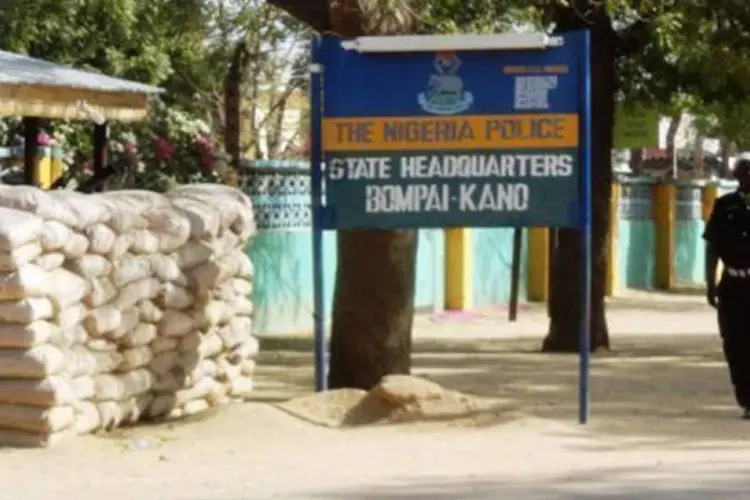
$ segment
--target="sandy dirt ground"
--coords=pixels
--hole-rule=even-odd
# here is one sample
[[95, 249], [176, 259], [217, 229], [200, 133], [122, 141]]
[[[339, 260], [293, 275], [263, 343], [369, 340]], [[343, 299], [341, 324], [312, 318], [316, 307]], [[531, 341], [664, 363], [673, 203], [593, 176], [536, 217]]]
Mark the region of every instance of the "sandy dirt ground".
[[259, 361], [256, 402], [227, 408], [193, 422], [120, 430], [107, 436], [73, 438], [50, 450], [0, 450], [0, 499], [46, 500], [63, 498], [121, 500], [136, 498], [172, 500], [309, 499], [472, 499], [551, 500], [636, 498], [741, 499], [750, 487], [750, 422], [741, 421], [733, 401], [712, 314], [697, 296], [635, 295], [614, 301], [609, 309], [614, 352], [595, 356], [592, 367], [591, 422], [585, 429], [577, 424], [577, 358], [537, 353], [547, 323], [543, 309], [523, 307], [518, 323], [508, 324], [502, 309], [472, 314], [419, 316], [416, 328], [415, 373], [447, 388], [500, 400], [509, 410], [460, 424], [444, 418], [412, 424], [333, 429], [312, 425], [277, 408], [279, 403], [310, 392], [312, 378], [311, 353], [303, 351], [305, 342], [287, 342], [287, 350], [265, 351]]

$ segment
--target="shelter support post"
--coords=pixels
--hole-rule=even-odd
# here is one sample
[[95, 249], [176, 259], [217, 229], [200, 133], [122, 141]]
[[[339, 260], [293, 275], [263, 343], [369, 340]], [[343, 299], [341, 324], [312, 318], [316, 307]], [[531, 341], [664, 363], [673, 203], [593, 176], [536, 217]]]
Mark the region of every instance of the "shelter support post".
[[101, 173], [106, 166], [107, 162], [108, 150], [107, 146], [109, 133], [109, 126], [107, 122], [100, 124], [96, 124], [94, 127], [93, 144], [93, 164], [94, 174]]
[[37, 166], [38, 146], [37, 142], [41, 124], [41, 120], [36, 117], [23, 117], [24, 141], [24, 184], [35, 186], [38, 184]]

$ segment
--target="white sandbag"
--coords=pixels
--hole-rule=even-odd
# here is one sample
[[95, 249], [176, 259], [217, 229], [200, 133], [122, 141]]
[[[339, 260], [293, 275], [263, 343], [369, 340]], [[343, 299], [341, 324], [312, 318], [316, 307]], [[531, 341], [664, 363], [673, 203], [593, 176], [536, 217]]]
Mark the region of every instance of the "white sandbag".
[[107, 339], [101, 338], [92, 338], [85, 340], [85, 348], [93, 352], [110, 352], [117, 351], [118, 347], [115, 342]]
[[216, 361], [217, 370], [216, 379], [225, 384], [243, 375], [242, 370], [242, 366], [233, 364], [224, 358], [220, 356]]
[[107, 225], [100, 223], [87, 228], [84, 234], [88, 237], [90, 244], [89, 251], [95, 254], [106, 255], [112, 251], [117, 237], [116, 233]]
[[106, 257], [96, 254], [86, 254], [77, 259], [72, 260], [69, 265], [71, 270], [83, 277], [89, 279], [104, 277], [109, 275], [112, 273], [114, 266]]
[[154, 355], [156, 356], [166, 351], [178, 349], [180, 342], [178, 338], [158, 337], [149, 345]]
[[200, 359], [196, 362], [188, 358], [185, 362], [181, 358], [180, 365], [185, 367], [187, 372], [186, 382], [185, 386], [190, 386], [194, 385], [204, 378], [216, 378], [218, 371], [217, 365], [213, 360], [207, 359]]
[[40, 242], [32, 242], [7, 250], [0, 250], [0, 271], [12, 271], [17, 270], [32, 262], [42, 254], [42, 248]]
[[52, 301], [57, 310], [61, 310], [67, 307], [81, 302], [89, 291], [89, 283], [84, 279], [70, 271], [64, 268], [59, 268], [49, 272], [49, 278], [48, 295]]
[[121, 311], [121, 317], [122, 319], [119, 327], [108, 336], [113, 339], [119, 339], [136, 328], [139, 323], [139, 312], [137, 308], [129, 308]]
[[170, 253], [175, 251], [187, 243], [190, 237], [190, 222], [183, 214], [179, 213], [171, 207], [167, 209], [161, 209], [150, 212], [145, 215], [149, 222], [149, 229], [158, 235], [159, 243], [159, 251], [165, 253]]
[[170, 199], [162, 193], [147, 190], [127, 189], [122, 190], [108, 191], [103, 195], [107, 200], [117, 206], [125, 206], [130, 207], [139, 213], [146, 214], [161, 209], [168, 209], [170, 205]]
[[89, 248], [89, 241], [87, 237], [79, 233], [73, 232], [61, 250], [66, 256], [69, 259], [76, 259], [81, 257], [86, 254]]
[[180, 355], [178, 351], [166, 351], [156, 356], [150, 363], [148, 367], [152, 372], [158, 376], [169, 372], [177, 365]]
[[159, 280], [152, 278], [148, 278], [136, 281], [128, 284], [121, 288], [118, 295], [113, 302], [113, 305], [120, 309], [127, 309], [133, 307], [141, 301], [153, 299], [157, 297], [161, 288]]
[[153, 389], [154, 391], [162, 393], [173, 393], [185, 386], [184, 374], [174, 372], [180, 371], [176, 368], [171, 369], [173, 370], [167, 372], [158, 374]]
[[76, 345], [83, 345], [89, 337], [88, 333], [85, 328], [80, 322], [66, 329], [60, 328], [60, 334], [59, 339], [55, 339], [49, 343], [59, 347], [66, 349]]
[[73, 378], [103, 373], [108, 373], [112, 372], [122, 363], [123, 359], [122, 353], [115, 351], [92, 351], [83, 346], [75, 346], [66, 352], [65, 373]]
[[43, 298], [28, 298], [23, 300], [4, 302], [0, 302], [0, 323], [28, 324], [41, 320], [48, 320], [53, 318], [55, 312], [53, 304], [49, 299]]
[[50, 345], [40, 345], [27, 350], [23, 349], [4, 349], [0, 350], [0, 377], [5, 378], [40, 379], [60, 373], [65, 367], [65, 354], [59, 349]]
[[223, 283], [215, 290], [215, 298], [222, 300], [229, 300], [238, 297], [249, 297], [252, 292], [252, 284], [249, 280], [240, 278], [234, 278]]
[[195, 330], [186, 335], [179, 339], [179, 349], [180, 353], [194, 352], [198, 351], [203, 340], [202, 334], [199, 331]]
[[238, 217], [231, 226], [230, 229], [238, 236], [239, 240], [245, 242], [249, 240], [252, 235], [256, 234], [257, 230], [257, 227], [253, 211], [252, 210], [242, 210], [238, 212]]
[[243, 360], [241, 364], [241, 371], [242, 375], [249, 377], [254, 376], [256, 367], [256, 362], [252, 359], [247, 358]]
[[28, 264], [15, 271], [0, 272], [0, 300], [4, 301], [11, 300], [18, 300], [27, 297], [44, 297], [49, 289], [51, 284], [48, 272], [33, 264]]
[[185, 403], [182, 408], [184, 416], [191, 416], [199, 414], [204, 412], [212, 408], [207, 399], [199, 399]]
[[216, 383], [213, 388], [206, 396], [206, 401], [212, 406], [218, 406], [223, 404], [227, 401], [227, 397], [229, 389], [227, 385], [220, 383]]
[[49, 271], [62, 267], [65, 262], [66, 258], [64, 254], [60, 252], [49, 252], [41, 255], [33, 260], [32, 262], [44, 270]]
[[198, 352], [200, 356], [206, 358], [215, 356], [222, 352], [223, 348], [223, 343], [221, 337], [217, 333], [213, 332], [203, 336]]
[[170, 411], [167, 415], [163, 417], [166, 420], [175, 420], [180, 419], [184, 417], [184, 412], [181, 407], [177, 407]]
[[158, 336], [158, 331], [156, 325], [148, 323], [139, 323], [133, 330], [123, 336], [120, 341], [125, 347], [135, 347], [146, 346], [155, 340]]
[[245, 377], [240, 377], [233, 380], [229, 383], [229, 396], [236, 398], [240, 398], [245, 399], [251, 397], [253, 389], [253, 382], [251, 378]]
[[96, 308], [109, 302], [117, 296], [117, 289], [108, 277], [90, 279], [89, 286], [89, 291], [83, 300], [89, 307]]
[[176, 405], [176, 398], [174, 394], [159, 394], [154, 399], [147, 411], [147, 415], [151, 418], [156, 418], [164, 416], [170, 413]]
[[247, 318], [237, 317], [232, 319], [228, 325], [217, 330], [217, 335], [221, 338], [224, 350], [231, 350], [244, 342], [251, 337], [251, 321]]
[[258, 340], [254, 337], [249, 337], [243, 341], [240, 345], [236, 346], [227, 356], [228, 360], [233, 363], [241, 363], [244, 359], [253, 357], [257, 355], [259, 350], [259, 345]]
[[22, 246], [28, 243], [37, 241], [41, 238], [44, 230], [44, 221], [39, 217], [31, 213], [0, 206], [0, 249], [6, 251]]
[[87, 331], [91, 336], [98, 337], [105, 335], [116, 330], [122, 322], [122, 313], [119, 308], [112, 305], [104, 305], [89, 312], [83, 323]]
[[139, 302], [136, 306], [139, 312], [139, 316], [141, 321], [147, 323], [158, 323], [163, 317], [164, 313], [153, 301], [149, 300], [144, 300]]
[[209, 242], [201, 241], [190, 241], [180, 248], [173, 254], [172, 258], [181, 269], [191, 269], [210, 260], [213, 255], [213, 250]]
[[[54, 321], [59, 327], [63, 331], [71, 329], [77, 325], [81, 324], [88, 313], [89, 309], [82, 304], [75, 305], [71, 305], [67, 307], [62, 311], [58, 311]], [[51, 302], [49, 307], [52, 307]]]
[[89, 227], [107, 221], [111, 216], [111, 211], [109, 206], [102, 200], [102, 195], [96, 194], [85, 194], [69, 190], [48, 190], [47, 194], [71, 211], [75, 218], [77, 223], [75, 227], [78, 229]]
[[151, 231], [143, 229], [144, 230], [139, 230], [133, 233], [132, 245], [131, 246], [131, 251], [136, 254], [154, 254], [160, 251], [160, 243], [158, 237]]
[[247, 317], [252, 316], [254, 309], [253, 305], [251, 301], [248, 297], [243, 296], [239, 296], [234, 298], [227, 301], [227, 307], [231, 310], [233, 315], [239, 316], [243, 316]]
[[0, 403], [45, 407], [68, 405], [72, 404], [75, 400], [75, 396], [65, 379], [54, 376], [39, 380], [10, 379], [4, 380], [0, 380]]
[[202, 203], [184, 198], [172, 200], [172, 204], [178, 212], [183, 214], [190, 223], [190, 230], [191, 238], [195, 240], [200, 240], [215, 237], [219, 232], [221, 221], [221, 214], [216, 210]]
[[177, 406], [181, 406], [190, 401], [204, 398], [213, 391], [215, 390], [215, 386], [220, 383], [211, 378], [203, 378], [191, 388], [180, 390], [175, 394]]
[[[73, 233], [69, 226], [68, 226], [58, 221], [50, 220], [43, 223], [43, 230], [40, 237], [43, 250], [46, 252], [56, 251], [62, 249], [71, 237]], [[17, 244], [12, 247], [21, 245]]]
[[53, 433], [64, 430], [73, 424], [75, 416], [74, 409], [70, 406], [61, 406], [50, 408], [40, 408], [40, 407], [0, 404], [0, 428], [21, 430], [31, 432], [38, 432]]
[[182, 275], [181, 269], [173, 258], [169, 256], [161, 254], [155, 254], [150, 256], [151, 262], [151, 268], [155, 276], [159, 279], [165, 282], [173, 282], [179, 280]]
[[150, 363], [154, 356], [150, 348], [146, 345], [140, 346], [125, 350], [122, 354], [123, 360], [117, 370], [120, 372], [125, 372], [146, 366]]
[[203, 296], [227, 280], [233, 277], [238, 273], [239, 267], [239, 262], [228, 257], [220, 260], [207, 262], [185, 272], [190, 284], [190, 288], [198, 295]]
[[55, 325], [47, 321], [36, 321], [29, 324], [4, 324], [0, 323], [0, 348], [20, 348], [27, 349], [39, 345], [56, 341], [60, 336], [60, 329]]
[[68, 226], [75, 227], [78, 221], [68, 205], [57, 200], [49, 195], [49, 193], [35, 187], [29, 186], [18, 186], [0, 185], [0, 206], [15, 209], [34, 214], [46, 220], [56, 220]]
[[111, 262], [118, 262], [127, 255], [130, 250], [133, 243], [133, 237], [132, 233], [126, 233], [122, 234], [119, 234], [116, 239], [110, 252], [107, 257]]
[[213, 300], [215, 301], [210, 301], [202, 307], [196, 310], [193, 317], [197, 328], [202, 329], [207, 327], [211, 327], [227, 323], [233, 315], [233, 312], [226, 302]]
[[133, 424], [137, 422], [142, 414], [149, 406], [153, 402], [153, 397], [149, 394], [143, 394], [123, 401], [109, 401], [97, 403], [97, 407], [102, 428], [106, 430], [111, 430], [123, 424]]
[[162, 291], [160, 297], [161, 304], [164, 308], [173, 309], [185, 309], [193, 305], [195, 300], [192, 294], [187, 289], [170, 283], [168, 283], [162, 286]]
[[75, 408], [75, 421], [73, 425], [74, 432], [79, 435], [84, 435], [89, 434], [103, 427], [99, 411], [96, 404], [86, 401], [77, 404]]
[[181, 337], [187, 334], [194, 329], [194, 325], [193, 318], [186, 314], [175, 310], [167, 310], [159, 324], [159, 334], [168, 337]]
[[122, 375], [101, 374], [93, 377], [96, 390], [95, 400], [99, 402], [108, 401], [120, 401], [149, 391], [152, 387], [155, 381], [154, 375], [148, 369], [138, 369]]
[[145, 256], [134, 256], [130, 255], [124, 257], [116, 263], [112, 272], [111, 277], [114, 284], [119, 288], [129, 283], [150, 277], [152, 273], [151, 260]]
[[202, 184], [196, 185], [188, 185], [180, 186], [170, 191], [167, 195], [174, 203], [177, 200], [191, 200], [200, 205], [213, 208], [220, 216], [219, 224], [221, 229], [229, 229], [239, 216], [239, 213], [247, 210], [252, 207], [246, 196], [235, 188], [228, 186], [214, 184], [210, 185], [206, 184]]
[[93, 378], [89, 376], [84, 376], [82, 377], [75, 378], [70, 381], [70, 387], [76, 400], [80, 401], [84, 400], [88, 400], [94, 397], [96, 393], [96, 387]]
[[130, 425], [135, 424], [140, 421], [142, 417], [145, 417], [146, 412], [153, 401], [155, 396], [150, 393], [143, 393], [127, 401], [124, 407], [125, 412], [123, 422]]
[[241, 251], [234, 254], [239, 264], [237, 270], [236, 277], [250, 279], [254, 276], [254, 266], [249, 255], [245, 251]]
[[0, 447], [15, 448], [45, 448], [52, 448], [58, 445], [63, 440], [72, 434], [66, 430], [52, 434], [44, 432], [30, 432], [8, 429], [0, 429]]

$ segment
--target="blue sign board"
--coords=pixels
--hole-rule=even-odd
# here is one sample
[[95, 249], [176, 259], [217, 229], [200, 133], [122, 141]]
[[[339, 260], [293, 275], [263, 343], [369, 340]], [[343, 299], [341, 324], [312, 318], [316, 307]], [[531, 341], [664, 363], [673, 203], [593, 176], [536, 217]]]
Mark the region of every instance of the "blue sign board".
[[504, 226], [580, 227], [581, 151], [582, 79], [584, 32], [565, 34], [560, 45], [541, 50], [441, 52], [399, 54], [363, 53], [346, 49], [341, 38], [322, 38], [316, 61], [324, 67], [322, 111], [322, 160], [325, 167], [323, 181], [325, 194], [322, 224], [327, 228], [390, 228]]
[[[590, 87], [589, 35], [584, 31], [562, 34], [554, 44], [533, 49], [509, 49], [432, 51], [399, 49], [390, 52], [357, 50], [357, 44], [333, 36], [314, 40], [311, 82], [311, 132], [316, 389], [326, 389], [327, 350], [324, 320], [322, 234], [323, 229], [376, 229], [462, 227], [544, 227], [581, 228], [582, 242], [579, 419], [584, 424], [588, 417], [589, 334], [591, 281]], [[391, 39], [390, 47], [404, 41]], [[456, 36], [456, 46], [466, 37]]]

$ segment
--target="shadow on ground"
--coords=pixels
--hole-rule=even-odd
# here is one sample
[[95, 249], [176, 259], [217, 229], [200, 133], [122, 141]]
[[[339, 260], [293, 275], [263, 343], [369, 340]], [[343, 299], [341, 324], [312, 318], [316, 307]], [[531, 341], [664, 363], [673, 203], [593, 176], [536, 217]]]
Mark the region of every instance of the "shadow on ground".
[[309, 494], [304, 498], [378, 500], [394, 499], [425, 500], [459, 499], [466, 500], [495, 500], [499, 499], [526, 500], [630, 500], [638, 498], [646, 498], [650, 500], [746, 500], [750, 481], [747, 470], [733, 473], [716, 473], [672, 472], [668, 474], [658, 474], [651, 470], [617, 470], [524, 483], [478, 478], [477, 480], [452, 483], [438, 480], [399, 487], [374, 486], [362, 490], [332, 491]]
[[[630, 444], [653, 444], [654, 440], [663, 441], [744, 439], [750, 435], [750, 423], [739, 419], [718, 338], [706, 335], [666, 337], [659, 335], [651, 337], [618, 338], [618, 352], [595, 355], [592, 360], [591, 385], [591, 419], [589, 429], [607, 435], [632, 438]], [[414, 374], [434, 381], [447, 388], [472, 394], [500, 399], [505, 406], [532, 417], [575, 423], [578, 409], [578, 360], [576, 356], [538, 353], [538, 340], [516, 340], [512, 341], [480, 341], [472, 343], [417, 343], [413, 356]], [[278, 402], [311, 392], [313, 372], [311, 351], [266, 351], [259, 358], [256, 393], [258, 401]], [[613, 448], [621, 448], [621, 442], [611, 444]], [[609, 445], [591, 443], [603, 449]]]

